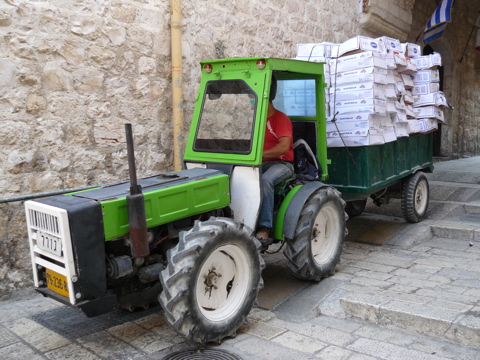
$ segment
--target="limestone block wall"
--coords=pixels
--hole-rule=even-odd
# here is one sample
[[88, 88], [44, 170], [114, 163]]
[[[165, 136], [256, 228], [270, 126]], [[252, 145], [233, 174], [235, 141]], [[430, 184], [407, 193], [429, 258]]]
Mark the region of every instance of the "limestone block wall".
[[[438, 52], [442, 55], [443, 71], [443, 90], [448, 100], [455, 109], [445, 111], [446, 123], [442, 128], [441, 141], [441, 154], [453, 158], [476, 155], [480, 155], [480, 127], [478, 123], [478, 115], [480, 111], [479, 99], [480, 89], [480, 53], [475, 50], [475, 42], [476, 28], [472, 37], [468, 40], [469, 35], [480, 11], [480, 3], [472, 1], [465, 1], [455, 3], [452, 21], [447, 27], [442, 38], [429, 44], [434, 51]], [[409, 42], [415, 42], [416, 38], [421, 34], [427, 22], [435, 9], [435, 3], [416, 1], [413, 9], [414, 19], [408, 39]]]
[[[166, 170], [172, 170], [173, 146], [171, 117], [170, 4], [164, 0], [5, 0], [0, 3], [0, 164], [0, 198], [116, 181], [128, 177], [124, 128], [124, 123], [132, 123], [134, 136], [138, 176], [147, 176]], [[297, 43], [326, 41], [341, 42], [358, 33], [357, 6], [352, 6], [351, 0], [307, 0], [299, 1], [277, 0], [233, 0], [227, 1], [183, 0], [184, 99], [185, 122], [188, 129], [200, 76], [199, 61], [203, 59], [242, 56], [294, 57]], [[6, 290], [31, 285], [31, 271], [22, 202], [0, 204], [0, 298]]]

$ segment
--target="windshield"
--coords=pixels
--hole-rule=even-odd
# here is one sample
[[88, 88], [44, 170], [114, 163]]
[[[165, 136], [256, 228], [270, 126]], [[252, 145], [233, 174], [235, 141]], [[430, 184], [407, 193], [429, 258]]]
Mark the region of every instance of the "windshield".
[[194, 144], [195, 151], [247, 154], [251, 152], [251, 147], [253, 128], [257, 103], [257, 97], [255, 92], [242, 80], [219, 80], [217, 81], [209, 81], [206, 86], [206, 90], [198, 127]]

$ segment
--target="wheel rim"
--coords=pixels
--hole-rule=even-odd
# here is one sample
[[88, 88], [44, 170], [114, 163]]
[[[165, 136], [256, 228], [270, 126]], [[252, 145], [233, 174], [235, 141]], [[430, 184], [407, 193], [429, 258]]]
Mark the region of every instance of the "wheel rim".
[[337, 244], [336, 245], [337, 240], [340, 235], [340, 222], [338, 216], [338, 210], [332, 203], [328, 203], [320, 210], [316, 217], [312, 231], [311, 247], [313, 259], [317, 265], [327, 264], [334, 255]]
[[250, 287], [252, 266], [245, 252], [238, 246], [232, 244], [228, 244], [216, 248], [208, 257], [204, 262], [197, 278], [195, 291], [198, 305], [201, 312], [205, 317], [211, 321], [222, 321], [236, 314], [240, 306], [242, 305]]
[[424, 180], [423, 180], [419, 182], [415, 192], [414, 204], [416, 213], [421, 215], [425, 212], [428, 202], [428, 186], [426, 181]]

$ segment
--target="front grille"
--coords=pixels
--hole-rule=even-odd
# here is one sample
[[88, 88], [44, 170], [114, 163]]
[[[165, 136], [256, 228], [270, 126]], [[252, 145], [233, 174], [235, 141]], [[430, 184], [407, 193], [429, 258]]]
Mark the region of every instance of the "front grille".
[[60, 236], [59, 220], [57, 216], [31, 209], [28, 209], [28, 215], [30, 220], [30, 224], [31, 228], [47, 232], [53, 235]]

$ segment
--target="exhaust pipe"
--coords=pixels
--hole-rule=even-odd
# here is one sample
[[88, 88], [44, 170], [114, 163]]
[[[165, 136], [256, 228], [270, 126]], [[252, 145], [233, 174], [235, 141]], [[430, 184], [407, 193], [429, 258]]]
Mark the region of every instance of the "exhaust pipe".
[[137, 184], [137, 177], [135, 163], [132, 129], [131, 124], [125, 124], [127, 147], [127, 154], [129, 167], [130, 183], [130, 194], [126, 196], [130, 234], [130, 241], [131, 255], [136, 258], [141, 258], [149, 255], [149, 249], [144, 197], [142, 191], [141, 185]]

